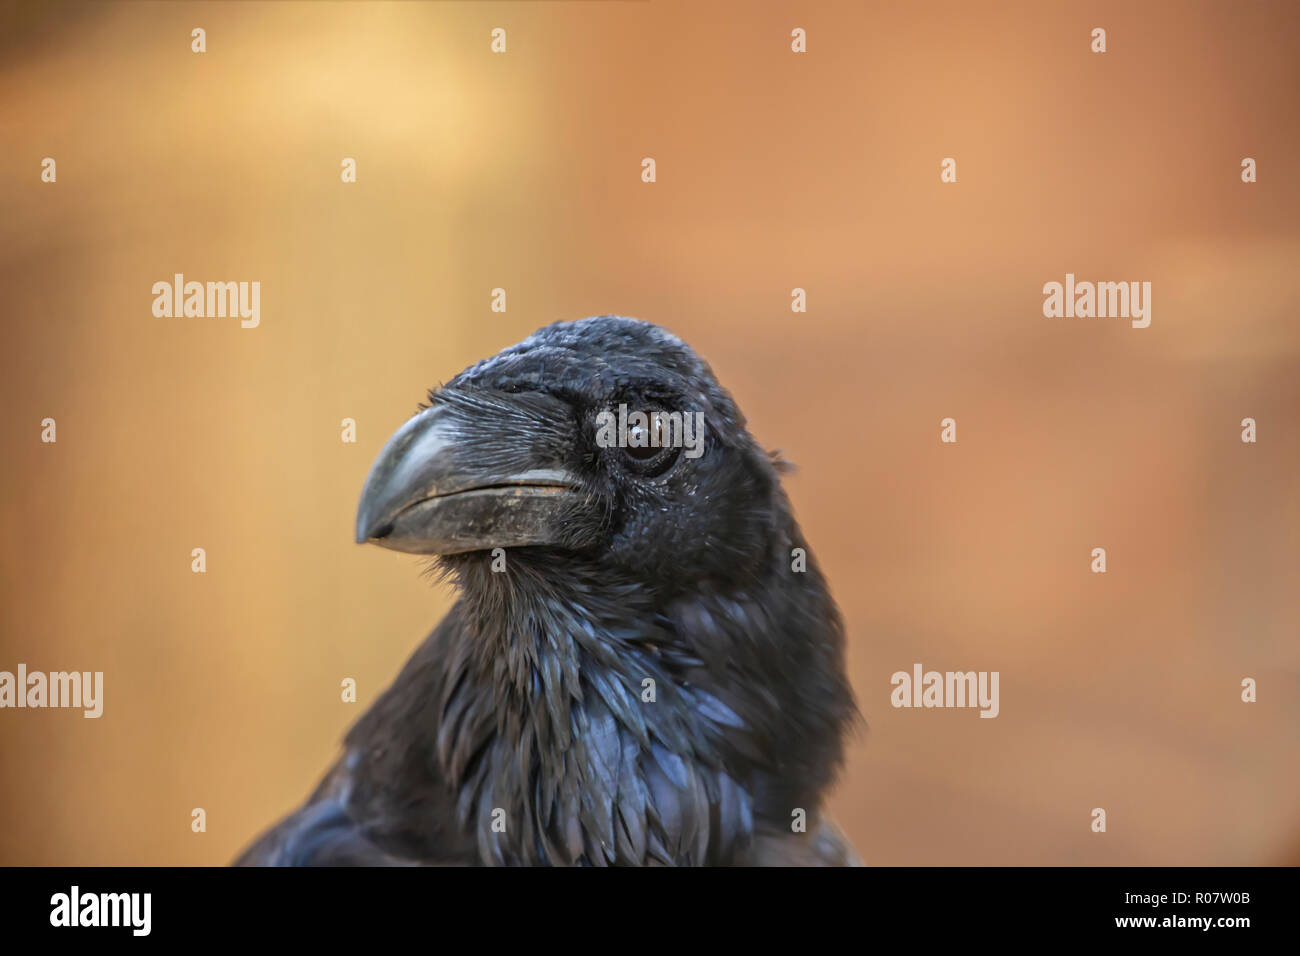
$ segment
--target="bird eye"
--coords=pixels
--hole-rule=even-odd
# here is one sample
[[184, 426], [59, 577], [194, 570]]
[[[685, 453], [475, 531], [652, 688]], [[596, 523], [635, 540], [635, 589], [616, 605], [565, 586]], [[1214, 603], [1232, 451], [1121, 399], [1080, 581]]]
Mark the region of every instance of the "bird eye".
[[629, 458], [639, 461], [649, 461], [664, 451], [663, 432], [661, 425], [656, 421], [648, 429], [637, 425], [629, 429], [629, 444], [625, 450]]
[[625, 450], [629, 458], [640, 461], [649, 461], [661, 453], [664, 449], [649, 447], [630, 447]]
[[633, 425], [628, 428], [628, 442], [622, 451], [634, 471], [646, 477], [656, 476], [667, 470], [677, 458], [679, 449], [673, 446], [672, 430], [658, 417], [650, 415], [648, 426]]

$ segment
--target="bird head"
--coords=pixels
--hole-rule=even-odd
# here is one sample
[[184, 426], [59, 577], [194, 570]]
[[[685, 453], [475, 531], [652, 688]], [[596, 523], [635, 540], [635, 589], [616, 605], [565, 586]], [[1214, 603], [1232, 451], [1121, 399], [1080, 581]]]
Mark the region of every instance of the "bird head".
[[675, 336], [654, 325], [622, 317], [602, 316], [547, 326], [520, 343], [474, 365], [429, 394], [429, 405], [404, 424], [384, 446], [366, 481], [357, 516], [356, 539], [399, 551], [435, 555], [460, 573], [506, 548], [535, 564], [544, 555], [582, 561], [668, 592], [695, 583], [753, 577], [764, 563], [783, 509], [772, 507], [779, 483], [772, 459], [750, 438], [742, 415], [704, 361]]

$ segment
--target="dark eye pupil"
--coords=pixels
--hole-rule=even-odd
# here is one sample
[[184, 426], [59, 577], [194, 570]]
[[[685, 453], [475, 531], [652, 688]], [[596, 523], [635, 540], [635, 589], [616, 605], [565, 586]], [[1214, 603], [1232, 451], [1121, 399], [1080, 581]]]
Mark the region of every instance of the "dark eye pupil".
[[651, 460], [663, 450], [651, 444], [652, 440], [647, 430], [638, 426], [633, 428], [633, 435], [638, 441], [644, 436], [647, 443], [643, 446], [629, 444], [625, 450], [629, 457], [641, 461]]

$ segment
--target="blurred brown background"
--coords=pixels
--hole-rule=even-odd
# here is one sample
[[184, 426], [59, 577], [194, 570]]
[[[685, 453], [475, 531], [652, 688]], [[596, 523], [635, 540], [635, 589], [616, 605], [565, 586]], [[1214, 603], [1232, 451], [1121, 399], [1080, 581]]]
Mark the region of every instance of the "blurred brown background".
[[[371, 458], [430, 386], [552, 320], [615, 311], [665, 324], [707, 356], [764, 441], [798, 463], [789, 491], [848, 620], [851, 673], [869, 729], [855, 742], [831, 806], [869, 862], [881, 864], [1243, 864], [1300, 860], [1300, 326], [1298, 322], [1300, 13], [1293, 3], [648, 3], [10, 4], [0, 8], [0, 282], [3, 288], [0, 670], [104, 670], [106, 712], [0, 711], [0, 863], [220, 863], [309, 792], [346, 731], [450, 604], [451, 594], [420, 576], [421, 561], [352, 543], [353, 510]], [[889, 675], [912, 667], [1001, 671], [1001, 715], [891, 709]], [[155, 319], [151, 285], [178, 272], [196, 280], [260, 280], [261, 327], [243, 331], [235, 319]], [[1082, 279], [1152, 281], [1152, 323], [1042, 317], [1042, 285], [1069, 272]], [[507, 28], [508, 54], [490, 53], [489, 30]], [[959, 443], [940, 444], [939, 421], [957, 419]], [[341, 703], [339, 682], [356, 677], [361, 702]], [[958, 183], [940, 184], [941, 158], [957, 158]], [[791, 28], [808, 30], [808, 54], [790, 53]], [[1096, 546], [1108, 549], [1109, 574], [1088, 572]], [[358, 159], [358, 183], [340, 183], [342, 157]], [[358, 444], [340, 442], [341, 418], [358, 420]], [[1107, 808], [1108, 833], [1090, 833], [1090, 810]], [[1258, 445], [1239, 441], [1245, 416], [1259, 421]], [[791, 314], [793, 287], [808, 289], [808, 314]], [[43, 417], [57, 419], [58, 444], [39, 442]], [[1239, 181], [1244, 156], [1258, 160], [1259, 183]], [[1244, 676], [1258, 680], [1259, 703], [1239, 701]], [[1108, 53], [1090, 53], [1090, 30], [1107, 29]], [[208, 53], [191, 54], [191, 28], [206, 28]], [[508, 313], [489, 311], [492, 288], [508, 290]], [[42, 157], [57, 159], [58, 183], [40, 182]], [[658, 183], [640, 182], [644, 156], [658, 160]], [[191, 808], [207, 810], [207, 833], [190, 832]], [[208, 573], [191, 573], [193, 547], [207, 549]]]

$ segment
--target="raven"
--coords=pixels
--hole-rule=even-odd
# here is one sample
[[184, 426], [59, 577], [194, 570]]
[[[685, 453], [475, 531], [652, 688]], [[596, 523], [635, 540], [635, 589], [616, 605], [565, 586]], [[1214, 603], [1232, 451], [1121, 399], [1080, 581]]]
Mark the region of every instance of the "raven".
[[[460, 592], [453, 608], [345, 739], [345, 752], [304, 806], [260, 837], [236, 862], [241, 865], [857, 865], [857, 853], [819, 807], [842, 761], [844, 737], [859, 718], [845, 673], [842, 619], [780, 488], [781, 461], [750, 438], [744, 417], [703, 360], [679, 338], [648, 322], [608, 315], [550, 325], [454, 377], [390, 438], [367, 476], [357, 515], [356, 541], [429, 556]], [[661, 441], [665, 416], [637, 419], [631, 441], [598, 441], [596, 420], [621, 405], [654, 413], [703, 413], [702, 450], [688, 458], [677, 441]]]

